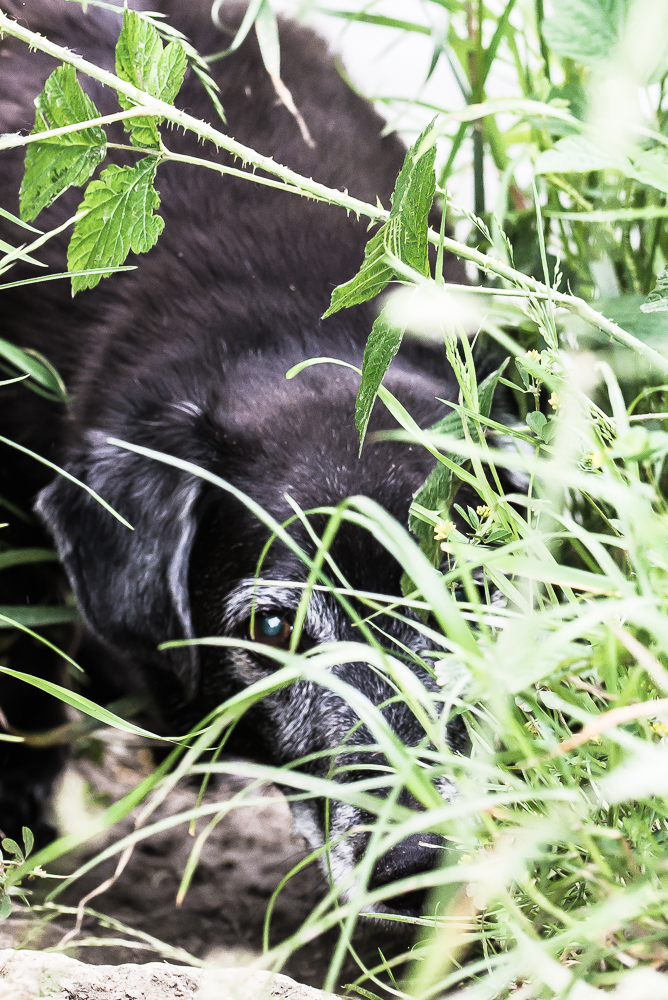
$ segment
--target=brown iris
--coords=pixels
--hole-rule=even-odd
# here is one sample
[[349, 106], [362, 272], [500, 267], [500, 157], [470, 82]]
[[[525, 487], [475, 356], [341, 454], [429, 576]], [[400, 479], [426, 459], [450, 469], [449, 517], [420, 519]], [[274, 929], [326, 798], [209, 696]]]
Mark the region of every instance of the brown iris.
[[268, 615], [264, 616], [256, 615], [254, 621], [249, 624], [250, 638], [254, 641], [278, 648], [286, 648], [289, 644], [292, 628], [292, 624], [287, 618], [276, 615]]

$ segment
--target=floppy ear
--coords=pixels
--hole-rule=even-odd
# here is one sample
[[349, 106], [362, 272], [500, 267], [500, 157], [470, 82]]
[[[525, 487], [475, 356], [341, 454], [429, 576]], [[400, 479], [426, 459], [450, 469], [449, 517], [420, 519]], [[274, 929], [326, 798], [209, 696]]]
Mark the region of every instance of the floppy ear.
[[121, 652], [175, 672], [189, 698], [194, 695], [198, 680], [198, 659], [196, 646], [162, 652], [156, 650], [159, 643], [168, 640], [193, 637], [188, 589], [188, 563], [196, 526], [193, 507], [201, 491], [202, 481], [172, 467], [107, 444], [107, 434], [91, 430], [66, 465], [67, 471], [88, 485], [134, 526], [130, 531], [80, 487], [60, 476], [40, 493], [35, 509], [52, 531], [82, 615], [92, 631]]

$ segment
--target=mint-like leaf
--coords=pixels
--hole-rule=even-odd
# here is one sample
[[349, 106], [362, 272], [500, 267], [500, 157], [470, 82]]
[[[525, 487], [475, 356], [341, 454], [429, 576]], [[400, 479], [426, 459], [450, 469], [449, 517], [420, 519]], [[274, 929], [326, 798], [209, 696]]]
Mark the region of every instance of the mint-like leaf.
[[400, 221], [401, 239], [398, 256], [405, 263], [417, 270], [425, 276], [429, 276], [428, 255], [428, 217], [433, 201], [435, 190], [435, 172], [434, 168], [436, 149], [435, 144], [428, 139], [433, 127], [432, 121], [422, 133], [416, 142], [407, 152], [403, 166], [396, 183], [392, 201], [391, 219], [396, 218]]
[[[181, 87], [187, 65], [186, 54], [179, 40], [174, 40], [164, 47], [156, 28], [134, 11], [125, 9], [122, 28], [116, 47], [116, 73], [120, 78], [155, 97], [171, 104]], [[126, 128], [131, 134], [131, 141], [134, 145], [159, 148], [160, 140], [157, 128], [163, 118], [144, 116], [126, 121]], [[135, 106], [133, 101], [118, 92], [119, 102], [125, 110]]]
[[384, 258], [388, 251], [424, 275], [429, 275], [428, 258], [428, 217], [435, 191], [435, 146], [427, 139], [433, 127], [432, 122], [407, 152], [392, 197], [392, 206], [389, 218], [367, 244], [363, 264], [355, 277], [334, 289], [330, 305], [323, 319], [341, 309], [366, 301], [380, 293], [395, 274], [394, 269]]
[[[131, 249], [135, 253], [146, 252], [155, 244], [164, 226], [162, 218], [153, 214], [161, 202], [153, 184], [157, 167], [157, 158], [149, 156], [142, 159], [133, 167], [110, 166], [101, 175], [100, 179], [90, 183], [79, 208], [89, 213], [76, 223], [68, 249], [68, 270], [73, 271], [99, 267], [122, 265]], [[72, 278], [73, 293], [96, 285], [104, 275], [83, 275]]]
[[[34, 142], [26, 147], [25, 172], [20, 191], [20, 213], [22, 219], [32, 220], [70, 186], [84, 184], [106, 155], [106, 136], [101, 127], [92, 127], [75, 132]], [[100, 117], [98, 110], [77, 81], [74, 66], [64, 65], [55, 70], [47, 80], [43, 92], [35, 99], [36, 113], [33, 134]]]
[[394, 276], [394, 271], [384, 258], [387, 250], [386, 241], [391, 226], [387, 222], [369, 241], [366, 246], [364, 259], [360, 270], [354, 278], [333, 290], [330, 305], [322, 318], [326, 318], [341, 309], [364, 302], [380, 293]]
[[371, 413], [378, 390], [393, 358], [399, 349], [404, 331], [389, 322], [383, 309], [374, 323], [365, 348], [362, 369], [362, 378], [356, 401], [355, 423], [360, 435], [360, 447], [363, 443]]
[[[428, 252], [428, 217], [435, 191], [435, 146], [427, 141], [433, 122], [425, 130], [407, 153], [395, 186], [389, 219], [367, 244], [363, 263], [357, 275], [348, 282], [334, 289], [330, 305], [323, 319], [342, 308], [366, 301], [380, 293], [396, 273], [387, 259], [388, 252], [424, 275], [429, 275]], [[365, 349], [362, 371], [362, 379], [356, 402], [355, 424], [360, 433], [360, 441], [362, 446], [377, 392], [393, 358], [399, 349], [404, 331], [389, 322], [384, 310], [375, 321]]]

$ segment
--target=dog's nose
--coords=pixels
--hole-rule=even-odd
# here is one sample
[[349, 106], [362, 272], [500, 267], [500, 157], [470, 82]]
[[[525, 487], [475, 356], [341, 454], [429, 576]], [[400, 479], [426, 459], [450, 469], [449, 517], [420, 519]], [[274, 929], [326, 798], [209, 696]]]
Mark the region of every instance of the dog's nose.
[[[370, 889], [378, 888], [414, 875], [433, 870], [441, 860], [444, 839], [437, 834], [412, 834], [386, 852], [375, 865], [369, 884]], [[429, 889], [419, 889], [411, 892], [403, 893], [384, 901], [385, 905], [393, 911], [418, 915], [423, 912]]]

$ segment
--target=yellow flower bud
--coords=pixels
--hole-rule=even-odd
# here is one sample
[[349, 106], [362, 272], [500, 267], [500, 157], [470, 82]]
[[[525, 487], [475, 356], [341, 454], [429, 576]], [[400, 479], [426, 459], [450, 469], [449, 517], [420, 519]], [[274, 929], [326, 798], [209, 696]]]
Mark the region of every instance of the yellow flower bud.
[[436, 541], [441, 541], [446, 540], [455, 529], [455, 525], [451, 519], [446, 521], [440, 521], [434, 528], [434, 536]]

